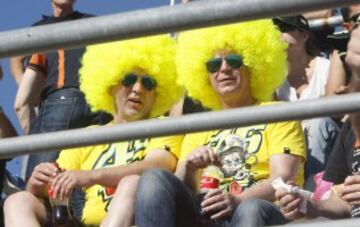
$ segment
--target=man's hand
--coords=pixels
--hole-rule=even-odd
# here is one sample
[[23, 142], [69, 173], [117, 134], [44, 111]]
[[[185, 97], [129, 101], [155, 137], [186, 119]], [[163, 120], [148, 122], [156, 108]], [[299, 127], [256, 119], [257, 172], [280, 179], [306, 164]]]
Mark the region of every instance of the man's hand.
[[340, 194], [340, 198], [347, 202], [348, 204], [353, 205], [360, 205], [360, 175], [355, 175], [353, 176], [348, 176], [345, 180], [344, 184], [343, 185], [342, 192], [338, 194]]
[[59, 174], [59, 171], [57, 167], [52, 163], [41, 163], [35, 167], [27, 185], [27, 190], [36, 195], [40, 196], [44, 196], [44, 190], [45, 192], [47, 186], [51, 184], [52, 180]]
[[52, 187], [54, 188], [54, 194], [58, 196], [61, 199], [67, 198], [72, 191], [75, 187], [87, 187], [92, 186], [91, 183], [91, 171], [87, 171], [69, 170], [70, 171], [65, 171], [57, 175], [55, 179], [54, 179], [52, 183]]
[[189, 166], [197, 169], [202, 168], [204, 168], [211, 164], [213, 165], [220, 166], [221, 164], [217, 156], [212, 149], [206, 146], [202, 146], [195, 149], [188, 155], [186, 160]]
[[283, 189], [277, 189], [275, 193], [276, 200], [278, 200], [278, 204], [281, 212], [285, 217], [286, 218], [290, 220], [294, 220], [302, 218], [306, 215], [300, 212], [300, 207], [303, 199], [299, 195], [293, 194], [287, 192]]
[[217, 219], [228, 216], [232, 213], [234, 209], [239, 203], [235, 196], [231, 194], [220, 189], [213, 189], [215, 190], [210, 190], [205, 196], [203, 201], [201, 204], [202, 213], [211, 215], [211, 219]]

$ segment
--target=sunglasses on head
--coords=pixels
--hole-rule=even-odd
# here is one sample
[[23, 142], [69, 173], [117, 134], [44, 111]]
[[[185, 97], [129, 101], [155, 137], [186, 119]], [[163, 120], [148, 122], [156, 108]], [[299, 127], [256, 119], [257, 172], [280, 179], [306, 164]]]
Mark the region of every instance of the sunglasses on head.
[[239, 55], [233, 54], [229, 54], [224, 58], [218, 57], [211, 59], [208, 61], [206, 63], [207, 70], [211, 73], [214, 73], [220, 70], [222, 63], [223, 60], [225, 60], [230, 67], [236, 69], [240, 68], [243, 64], [243, 60], [242, 59]]
[[122, 85], [126, 87], [132, 86], [137, 82], [138, 78], [139, 77], [140, 77], [142, 86], [147, 90], [150, 91], [156, 88], [157, 85], [156, 80], [148, 76], [140, 76], [130, 73], [125, 76], [122, 81]]

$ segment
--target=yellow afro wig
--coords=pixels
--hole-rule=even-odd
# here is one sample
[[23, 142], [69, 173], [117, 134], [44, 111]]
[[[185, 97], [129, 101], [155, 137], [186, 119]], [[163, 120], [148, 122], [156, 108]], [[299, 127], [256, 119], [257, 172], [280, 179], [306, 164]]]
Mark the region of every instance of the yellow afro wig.
[[157, 83], [156, 92], [156, 98], [149, 117], [156, 117], [161, 115], [168, 111], [175, 102], [179, 100], [183, 94], [183, 90], [176, 82], [175, 56], [176, 42], [167, 35], [155, 36], [107, 43], [89, 46], [84, 55], [82, 61], [82, 67], [80, 70], [80, 88], [85, 94], [86, 99], [93, 111], [105, 111], [114, 115], [115, 112], [114, 99], [110, 92], [111, 88], [119, 83], [125, 75], [132, 72], [137, 69], [140, 69], [155, 79]]
[[187, 89], [188, 95], [200, 101], [203, 105], [212, 109], [221, 109], [219, 97], [212, 87], [209, 80], [209, 75], [206, 66], [206, 62], [213, 57], [217, 50], [229, 50], [234, 51], [241, 55], [244, 63], [250, 73], [250, 83], [252, 95], [257, 101], [268, 101], [272, 99], [273, 92], [285, 80], [287, 73], [287, 58], [286, 51], [287, 45], [281, 41], [279, 32], [271, 20], [259, 20], [255, 21], [235, 24], [194, 30], [181, 33], [178, 38], [176, 61], [178, 77], [178, 83], [182, 85]]

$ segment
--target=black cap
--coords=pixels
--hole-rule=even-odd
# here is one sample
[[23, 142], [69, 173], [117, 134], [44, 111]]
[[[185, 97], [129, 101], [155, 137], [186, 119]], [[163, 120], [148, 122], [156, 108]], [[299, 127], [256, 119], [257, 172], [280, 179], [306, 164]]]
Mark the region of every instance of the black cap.
[[273, 20], [274, 24], [278, 26], [282, 32], [286, 29], [287, 30], [289, 31], [292, 27], [292, 29], [297, 29], [303, 31], [310, 31], [309, 25], [307, 20], [304, 16], [300, 15], [296, 15], [294, 16], [279, 17], [273, 18]]

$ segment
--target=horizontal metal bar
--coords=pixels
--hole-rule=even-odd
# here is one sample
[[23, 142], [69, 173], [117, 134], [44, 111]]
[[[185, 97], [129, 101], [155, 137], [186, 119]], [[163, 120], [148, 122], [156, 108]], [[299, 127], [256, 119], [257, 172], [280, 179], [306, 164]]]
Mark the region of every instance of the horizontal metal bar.
[[214, 129], [227, 128], [252, 125], [269, 122], [277, 122], [287, 120], [312, 118], [327, 115], [332, 115], [360, 111], [360, 93], [351, 94], [329, 97], [325, 97], [320, 99], [276, 104], [275, 105], [247, 107], [223, 111], [218, 111], [187, 115], [179, 118], [169, 118], [160, 120], [156, 119], [116, 125], [109, 127], [105, 127], [78, 129], [12, 138], [0, 140], [0, 157], [4, 157], [44, 152], [51, 150], [89, 145], [106, 143], [141, 138], [153, 137]]
[[[359, 219], [355, 218], [354, 219], [350, 219], [334, 220], [329, 221], [309, 220], [304, 221], [306, 222], [300, 223], [293, 223], [289, 224], [289, 226], [294, 227], [314, 227], [312, 226], [321, 227], [358, 227], [359, 225]], [[284, 225], [278, 225], [276, 226], [272, 226], [275, 227], [284, 227]]]
[[72, 48], [107, 41], [120, 40], [143, 36], [184, 30], [189, 29], [242, 21], [299, 13], [310, 11], [344, 6], [360, 2], [359, 0], [258, 0], [205, 0], [192, 2], [188, 4], [180, 4], [172, 7], [168, 6], [135, 11], [67, 22], [20, 29], [2, 32], [0, 34], [0, 58], [49, 50], [53, 50], [59, 48]]
[[343, 21], [343, 17], [341, 16], [333, 16], [333, 17], [318, 19], [309, 20], [309, 25], [312, 31], [313, 30], [320, 30], [326, 28], [333, 27], [337, 26], [342, 25]]

